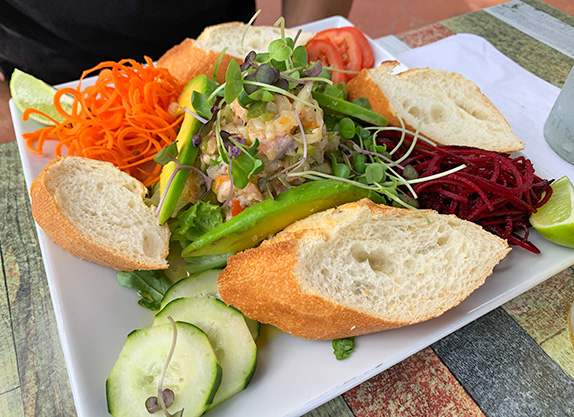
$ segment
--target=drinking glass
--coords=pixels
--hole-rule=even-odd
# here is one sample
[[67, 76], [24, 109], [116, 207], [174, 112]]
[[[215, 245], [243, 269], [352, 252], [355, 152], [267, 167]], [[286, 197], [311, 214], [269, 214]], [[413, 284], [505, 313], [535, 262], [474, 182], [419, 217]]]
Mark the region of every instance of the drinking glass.
[[554, 151], [565, 160], [574, 165], [574, 67], [573, 67], [554, 104], [544, 125], [544, 135], [547, 142]]

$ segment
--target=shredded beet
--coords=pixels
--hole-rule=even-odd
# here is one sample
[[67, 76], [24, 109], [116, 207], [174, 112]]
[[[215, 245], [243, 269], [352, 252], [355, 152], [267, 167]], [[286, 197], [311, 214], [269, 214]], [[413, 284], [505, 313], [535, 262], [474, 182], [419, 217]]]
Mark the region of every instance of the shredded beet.
[[[411, 165], [421, 179], [465, 164], [466, 168], [438, 179], [428, 181], [412, 185], [421, 208], [433, 209], [444, 214], [454, 214], [460, 218], [477, 223], [489, 231], [505, 239], [512, 245], [517, 245], [534, 253], [541, 252], [529, 240], [529, 216], [545, 203], [552, 193], [551, 180], [544, 180], [535, 175], [532, 163], [526, 158], [522, 156], [514, 158], [505, 154], [468, 147], [450, 146], [435, 146], [419, 141], [407, 158], [400, 163], [404, 167]], [[390, 151], [397, 145], [397, 136], [384, 136], [377, 139], [380, 144], [385, 144]], [[407, 150], [410, 143], [405, 143], [395, 152], [394, 157], [399, 159]]]

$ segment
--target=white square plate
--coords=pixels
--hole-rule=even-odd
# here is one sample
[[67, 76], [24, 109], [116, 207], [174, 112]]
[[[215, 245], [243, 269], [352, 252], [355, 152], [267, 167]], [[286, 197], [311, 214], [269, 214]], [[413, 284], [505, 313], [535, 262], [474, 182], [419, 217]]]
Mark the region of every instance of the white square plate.
[[[283, 333], [257, 341], [260, 347], [257, 370], [248, 389], [207, 413], [211, 417], [220, 416], [251, 417], [298, 416], [313, 409], [395, 364], [474, 320], [574, 263], [574, 250], [557, 246], [546, 241], [533, 231], [531, 240], [542, 250], [539, 256], [518, 248], [513, 250], [488, 279], [486, 283], [461, 304], [440, 317], [414, 326], [357, 337], [355, 352], [345, 361], [336, 361], [330, 343], [302, 340]], [[130, 331], [151, 325], [153, 314], [138, 305], [135, 291], [123, 288], [117, 283], [115, 271], [74, 257], [55, 245], [39, 227], [38, 233], [64, 354], [78, 415], [82, 417], [99, 417], [106, 414], [105, 381]], [[21, 122], [21, 113], [11, 100], [10, 105], [25, 176], [28, 187], [41, 170], [54, 156], [54, 143], [45, 143], [45, 154], [40, 156], [29, 151], [21, 139], [22, 133], [34, 131], [41, 126], [33, 122]], [[348, 21], [340, 17], [334, 17], [303, 26], [303, 30], [318, 31], [326, 28], [350, 25]], [[395, 58], [371, 41], [377, 62]], [[545, 176], [545, 172], [537, 170], [538, 175]]]

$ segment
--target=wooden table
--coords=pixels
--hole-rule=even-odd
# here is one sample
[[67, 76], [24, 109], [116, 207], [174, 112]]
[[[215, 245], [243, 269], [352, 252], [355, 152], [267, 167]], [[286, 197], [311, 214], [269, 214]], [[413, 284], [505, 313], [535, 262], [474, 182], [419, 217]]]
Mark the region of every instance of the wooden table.
[[[567, 329], [567, 313], [574, 299], [574, 270], [569, 268], [536, 287], [384, 372], [309, 413], [308, 417], [329, 416], [574, 416], [574, 351]], [[0, 276], [0, 416], [73, 416], [75, 410], [56, 326], [56, 322], [16, 144], [12, 142], [0, 146], [0, 256], [2, 263]], [[540, 78], [560, 87], [574, 63], [574, 57], [560, 52], [557, 47], [564, 39], [563, 24], [574, 27], [574, 18], [536, 0], [516, 0], [492, 8], [449, 19], [445, 21], [384, 39], [388, 43], [398, 42], [402, 48], [415, 48], [457, 33], [472, 33], [483, 37], [511, 59]]]

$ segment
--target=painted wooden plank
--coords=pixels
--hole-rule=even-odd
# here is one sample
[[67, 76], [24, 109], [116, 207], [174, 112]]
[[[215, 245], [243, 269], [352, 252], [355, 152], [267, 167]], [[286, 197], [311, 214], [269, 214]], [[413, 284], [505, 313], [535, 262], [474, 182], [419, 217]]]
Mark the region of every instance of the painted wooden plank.
[[572, 302], [574, 302], [574, 272], [573, 268], [569, 268], [503, 305], [504, 310], [518, 323], [567, 374], [574, 378], [574, 350], [567, 329], [567, 320]]
[[[10, 391], [1, 393], [0, 396], [0, 417], [21, 417], [25, 416], [20, 389], [17, 388]], [[34, 410], [30, 410], [28, 415], [33, 415]]]
[[440, 23], [455, 33], [471, 33], [483, 37], [510, 59], [535, 75], [559, 87], [563, 85], [574, 63], [574, 59], [568, 57], [557, 50], [525, 34], [512, 26], [505, 24], [495, 17], [483, 11], [473, 13], [448, 19]]
[[354, 417], [354, 415], [342, 396], [339, 396], [324, 404], [318, 408], [304, 415], [304, 417]]
[[574, 300], [574, 271], [570, 267], [544, 282], [503, 305], [506, 312], [511, 315], [516, 322], [529, 333], [529, 334], [539, 345], [566, 328], [568, 315], [571, 305]]
[[[6, 271], [3, 267], [0, 271], [0, 371], [0, 395], [19, 387], [19, 380], [15, 345], [11, 322], [9, 301], [8, 296]], [[0, 258], [4, 266], [5, 260], [12, 255], [9, 253], [3, 253], [2, 247], [0, 242]], [[0, 213], [4, 212], [8, 209], [4, 205], [5, 201], [0, 199]]]
[[433, 344], [432, 348], [487, 416], [509, 417], [522, 416], [537, 416], [554, 417], [571, 415], [574, 408], [574, 381], [565, 374], [558, 365], [547, 356], [542, 349], [502, 308], [498, 308], [460, 330]]
[[0, 235], [9, 237], [0, 242], [3, 258], [3, 267], [6, 272], [8, 299], [10, 300], [12, 324], [20, 379], [20, 389], [25, 410], [32, 415], [61, 416], [74, 416], [75, 411], [66, 369], [56, 327], [54, 314], [33, 220], [30, 213], [30, 206], [19, 157], [15, 142], [0, 145], [0, 164], [4, 173], [0, 178], [0, 206], [6, 208], [0, 211]]
[[412, 48], [414, 48], [434, 42], [454, 34], [455, 33], [444, 26], [438, 23], [428, 25], [421, 28], [410, 30], [397, 35], [396, 36], [401, 40]]
[[541, 344], [542, 349], [547, 353], [550, 358], [560, 366], [567, 375], [574, 379], [574, 346], [568, 330], [564, 329]]
[[519, 0], [512, 1], [484, 9], [484, 11], [526, 34], [574, 59], [574, 27], [571, 26], [540, 10]]
[[453, 417], [457, 416], [476, 417], [485, 416], [482, 412], [431, 349], [427, 348], [358, 386], [343, 395], [357, 417], [388, 416], [404, 417], [409, 416], [432, 416]]
[[567, 13], [554, 7], [543, 1], [537, 0], [522, 0], [523, 3], [526, 3], [537, 9], [558, 19], [565, 23], [569, 24], [570, 26], [574, 26], [574, 16]]

